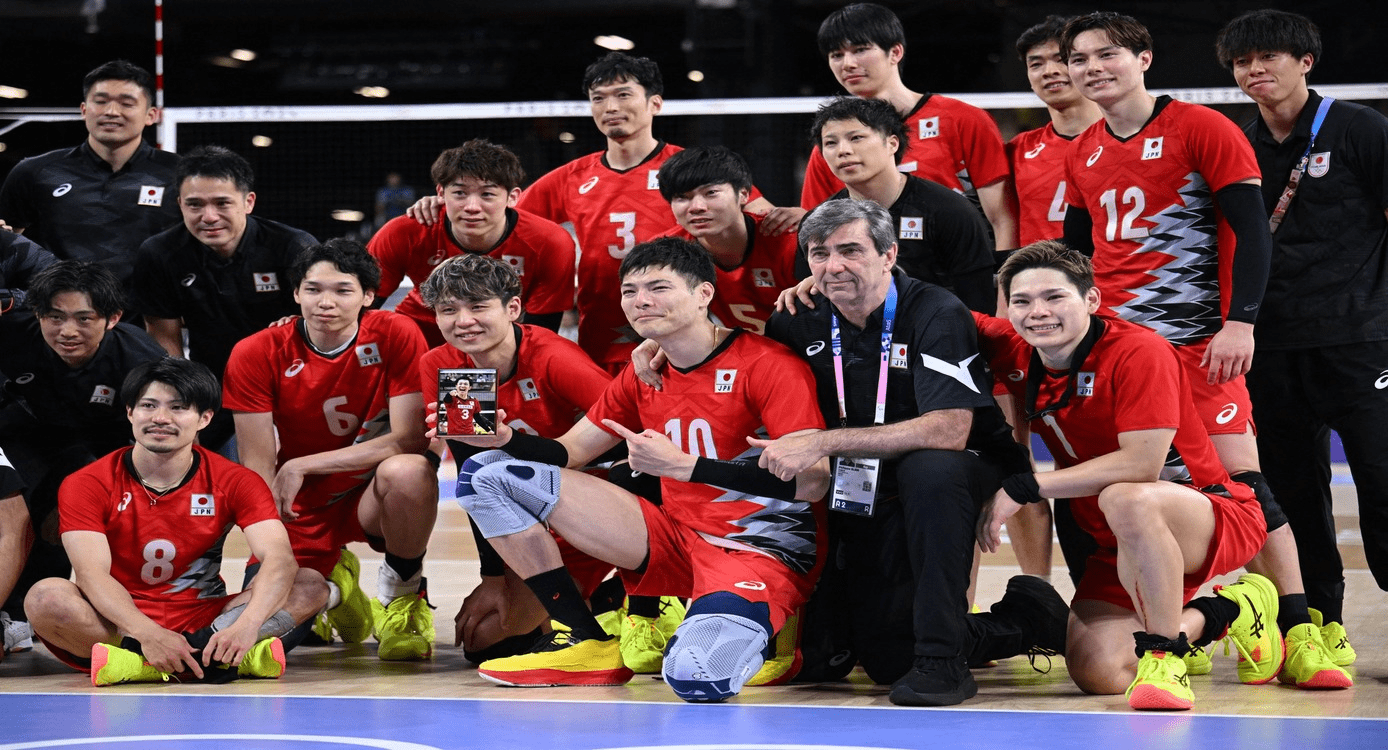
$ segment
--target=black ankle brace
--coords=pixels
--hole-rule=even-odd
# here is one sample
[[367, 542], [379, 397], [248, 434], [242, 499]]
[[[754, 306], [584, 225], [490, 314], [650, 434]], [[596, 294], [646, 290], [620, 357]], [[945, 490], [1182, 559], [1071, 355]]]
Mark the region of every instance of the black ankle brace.
[[1140, 658], [1150, 651], [1162, 651], [1178, 656], [1184, 656], [1193, 650], [1187, 639], [1186, 633], [1182, 631], [1174, 640], [1142, 631], [1138, 631], [1133, 634], [1135, 641], [1135, 654]]

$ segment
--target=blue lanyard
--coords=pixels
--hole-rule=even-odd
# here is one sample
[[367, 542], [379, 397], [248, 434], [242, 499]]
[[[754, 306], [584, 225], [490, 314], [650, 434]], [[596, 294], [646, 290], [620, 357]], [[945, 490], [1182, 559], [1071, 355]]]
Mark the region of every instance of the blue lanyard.
[[1310, 139], [1302, 156], [1290, 175], [1289, 181], [1282, 193], [1269, 219], [1269, 226], [1270, 232], [1275, 233], [1282, 222], [1293, 198], [1297, 191], [1301, 179], [1308, 166], [1311, 152], [1314, 145], [1320, 128], [1334, 99], [1330, 97], [1324, 97], [1319, 105], [1311, 127]]
[[[890, 283], [885, 303], [881, 340], [880, 366], [875, 408], [874, 424], [879, 425], [884, 424], [886, 400], [887, 376], [892, 344], [892, 335], [897, 302], [897, 290], [894, 279]], [[845, 389], [843, 367], [841, 333], [839, 319], [830, 307], [831, 325], [831, 349], [833, 358], [840, 422], [840, 426], [847, 426]]]

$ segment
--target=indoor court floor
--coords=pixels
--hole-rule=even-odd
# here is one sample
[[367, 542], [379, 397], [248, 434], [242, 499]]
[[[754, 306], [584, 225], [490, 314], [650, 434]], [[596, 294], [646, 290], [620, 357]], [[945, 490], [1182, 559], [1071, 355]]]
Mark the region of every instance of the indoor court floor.
[[[885, 688], [869, 685], [860, 671], [844, 683], [747, 689], [725, 705], [682, 704], [658, 679], [640, 675], [626, 686], [611, 688], [503, 688], [482, 680], [452, 644], [452, 617], [477, 580], [475, 555], [465, 516], [449, 498], [444, 500], [426, 566], [439, 640], [432, 662], [387, 664], [376, 659], [374, 643], [301, 648], [291, 653], [288, 672], [281, 680], [242, 680], [226, 685], [125, 685], [98, 689], [39, 649], [9, 656], [0, 666], [0, 749], [138, 747], [156, 750], [235, 748], [386, 748], [391, 750], [549, 748], [558, 750], [800, 748], [1157, 748], [1388, 748], [1388, 598], [1363, 567], [1352, 486], [1339, 485], [1336, 508], [1349, 571], [1345, 621], [1360, 657], [1352, 668], [1357, 685], [1348, 691], [1309, 692], [1276, 683], [1248, 687], [1237, 682], [1234, 659], [1215, 644], [1214, 674], [1191, 678], [1197, 701], [1194, 711], [1161, 714], [1131, 712], [1123, 696], [1087, 697], [1071, 684], [1060, 657], [1042, 675], [1020, 657], [975, 672], [980, 695], [957, 708], [907, 709], [890, 705]], [[977, 599], [985, 607], [1000, 596], [1016, 562], [1005, 550], [984, 560]], [[245, 547], [235, 538], [228, 545], [224, 578], [239, 582]], [[372, 592], [380, 557], [361, 545], [364, 589]], [[1054, 580], [1067, 599], [1072, 592], [1057, 550]], [[452, 498], [451, 480], [441, 496]]]

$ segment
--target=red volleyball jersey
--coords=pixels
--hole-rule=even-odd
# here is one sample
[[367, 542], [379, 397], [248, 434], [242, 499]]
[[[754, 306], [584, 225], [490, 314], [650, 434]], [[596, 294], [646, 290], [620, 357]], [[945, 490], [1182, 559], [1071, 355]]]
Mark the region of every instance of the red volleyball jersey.
[[[552, 221], [528, 212], [508, 209], [508, 229], [500, 242], [485, 254], [505, 262], [517, 273], [521, 283], [521, 298], [527, 313], [543, 314], [568, 311], [573, 305], [576, 255], [573, 238], [565, 229]], [[380, 264], [382, 275], [378, 296], [387, 297], [397, 290], [403, 278], [409, 277], [415, 286], [394, 310], [428, 326], [434, 326], [434, 312], [424, 304], [417, 288], [437, 266], [447, 259], [467, 252], [454, 239], [445, 210], [441, 208], [433, 226], [424, 226], [404, 215], [386, 223], [370, 240], [367, 248]]]
[[1044, 127], [1020, 133], [1007, 143], [1008, 156], [1011, 165], [1016, 198], [1020, 245], [1024, 246], [1040, 240], [1062, 238], [1064, 218], [1067, 206], [1065, 170], [1068, 156], [1074, 144], [1074, 138], [1066, 138], [1055, 131], [1053, 124], [1049, 123]]
[[[768, 436], [773, 439], [799, 430], [824, 428], [817, 402], [813, 377], [808, 365], [782, 345], [744, 330], [736, 330], [702, 363], [687, 372], [668, 366], [663, 369], [664, 389], [657, 391], [639, 382], [630, 367], [620, 373], [586, 415], [591, 422], [605, 429], [602, 419], [610, 419], [637, 433], [649, 428], [665, 433], [680, 450], [704, 458], [756, 460], [759, 450], [748, 447], [747, 436]], [[668, 515], [717, 545], [749, 548], [771, 554], [799, 572], [808, 572], [815, 565], [822, 529], [809, 502], [777, 500], [706, 485], [662, 478], [662, 495]]]
[[[592, 362], [576, 344], [546, 329], [530, 325], [516, 326], [520, 339], [516, 371], [511, 377], [497, 386], [497, 408], [506, 412], [505, 421], [512, 429], [552, 439], [563, 435], [589, 408], [611, 381], [611, 376]], [[421, 360], [420, 375], [424, 389], [437, 392], [437, 370], [478, 367], [470, 356], [446, 343], [429, 351]]]
[[[937, 94], [927, 94], [905, 118], [907, 133], [906, 151], [899, 166], [900, 171], [943, 185], [961, 193], [973, 193], [976, 187], [989, 185], [1008, 176], [1008, 163], [999, 128], [984, 110], [959, 100]], [[802, 208], [813, 209], [844, 188], [844, 184], [835, 176], [816, 144], [807, 163], [801, 201]]]
[[[710, 305], [710, 313], [723, 325], [732, 328], [741, 327], [762, 335], [780, 291], [797, 284], [794, 271], [798, 237], [793, 232], [770, 237], [759, 233], [764, 216], [745, 214], [751, 243], [743, 260], [735, 269], [725, 269], [715, 263], [716, 273], [715, 295]], [[693, 241], [693, 237], [680, 226], [666, 234]]]
[[1247, 138], [1227, 117], [1206, 107], [1163, 98], [1158, 101], [1159, 111], [1130, 139], [1115, 138], [1102, 119], [1077, 137], [1067, 162], [1067, 203], [1089, 212], [1093, 225], [1095, 281], [1103, 293], [1103, 310], [1152, 329], [1176, 345], [1202, 341], [1220, 330], [1229, 295], [1220, 293], [1231, 283], [1235, 239], [1232, 231], [1215, 206], [1214, 193], [1237, 182], [1260, 177], [1259, 167]]
[[269, 489], [256, 473], [195, 445], [196, 469], [189, 481], [162, 496], [152, 496], [133, 472], [128, 460], [133, 447], [117, 450], [66, 478], [59, 491], [60, 531], [91, 531], [106, 535], [111, 550], [111, 576], [127, 590], [141, 612], [163, 626], [166, 607], [171, 614], [186, 612], [186, 602], [225, 596], [227, 591], [220, 574], [223, 542], [233, 525], [243, 528], [279, 518]]
[[[1197, 489], [1220, 484], [1232, 495], [1228, 502], [1257, 504], [1251, 488], [1230, 480], [1195, 409], [1184, 370], [1172, 345], [1142, 326], [1105, 316], [1106, 329], [1094, 346], [1076, 377], [1076, 389], [1067, 405], [1030, 422], [1034, 432], [1040, 435], [1060, 468], [1072, 466], [1118, 451], [1120, 433], [1157, 429], [1176, 429], [1172, 445], [1178, 451]], [[1033, 349], [1017, 333], [1009, 321], [976, 313], [982, 350], [996, 373], [1023, 373], [1023, 377], [1000, 379], [1015, 398], [1026, 399], [1027, 373]], [[1099, 509], [1097, 496], [1070, 499], [1078, 522], [1104, 547], [1114, 548], [1117, 541]], [[1026, 408], [1040, 410], [1059, 402], [1069, 383], [1068, 373], [1049, 372], [1038, 389], [1036, 403]]]
[[[356, 338], [348, 348], [332, 358], [313, 351], [302, 332], [302, 321], [261, 331], [239, 342], [233, 351], [225, 373], [223, 403], [226, 408], [247, 413], [272, 413], [280, 440], [277, 467], [290, 459], [351, 446], [390, 431], [389, 398], [421, 392], [417, 363], [427, 348], [417, 325], [394, 312], [371, 310], [364, 312]], [[314, 508], [336, 502], [370, 481], [372, 471], [306, 476], [294, 508]]]

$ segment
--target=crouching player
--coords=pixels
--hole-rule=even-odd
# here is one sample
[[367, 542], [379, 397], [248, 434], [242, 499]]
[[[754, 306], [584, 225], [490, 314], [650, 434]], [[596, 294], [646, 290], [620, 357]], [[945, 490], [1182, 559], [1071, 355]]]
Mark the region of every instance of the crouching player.
[[[1026, 503], [1054, 497], [1070, 503], [1076, 521], [1099, 545], [1086, 564], [1071, 608], [1066, 655], [1070, 676], [1083, 691], [1098, 694], [1126, 693], [1135, 709], [1188, 709], [1195, 703], [1182, 657], [1193, 648], [1228, 635], [1239, 649], [1241, 681], [1265, 682], [1276, 676], [1286, 654], [1277, 627], [1278, 593], [1267, 578], [1248, 574], [1208, 598], [1190, 599], [1205, 581], [1243, 566], [1264, 544], [1267, 528], [1252, 489], [1229, 478], [1195, 412], [1183, 368], [1172, 346], [1148, 329], [1116, 318], [1096, 316], [1101, 300], [1088, 259], [1059, 243], [1046, 241], [1023, 248], [1004, 264], [998, 277], [1007, 301], [1009, 322], [975, 315], [995, 372], [1025, 371], [1026, 379], [1007, 383], [1057, 461], [1055, 471], [1012, 475], [984, 509], [978, 541], [989, 552], [999, 547], [999, 526]], [[1190, 474], [1191, 485], [1158, 480], [1173, 446]]]
[[[190, 672], [198, 678], [221, 682], [241, 676], [279, 677], [285, 669], [284, 647], [279, 638], [317, 612], [327, 600], [327, 587], [320, 573], [298, 567], [268, 487], [256, 474], [193, 443], [220, 405], [220, 386], [204, 364], [167, 357], [138, 366], [126, 377], [120, 395], [133, 428], [135, 445], [115, 451], [64, 480], [59, 493], [62, 540], [76, 574], [76, 584], [61, 578], [46, 578], [30, 590], [25, 605], [35, 631], [64, 663], [90, 672], [93, 685], [169, 680], [171, 675]], [[230, 597], [219, 574], [223, 543], [233, 524], [242, 528], [251, 553], [263, 562], [259, 574], [247, 590]]]
[[[668, 357], [662, 392], [641, 384], [630, 369], [624, 370], [576, 425], [557, 440], [547, 440], [500, 425], [495, 438], [466, 438], [467, 443], [500, 447], [467, 460], [459, 480], [458, 499], [505, 561], [523, 578], [554, 620], [565, 625], [526, 654], [484, 662], [478, 672], [490, 680], [509, 685], [621, 684], [630, 678], [615, 638], [606, 635], [581, 600], [547, 525], [579, 550], [622, 568], [631, 595], [670, 595], [692, 598], [687, 615], [666, 648], [662, 674], [677, 695], [689, 701], [720, 701], [736, 694], [763, 664], [771, 636], [809, 595], [822, 563], [822, 519], [816, 505], [829, 484], [827, 459], [785, 482], [757, 466], [748, 437], [796, 434], [822, 428], [809, 367], [783, 346], [747, 332], [714, 326], [706, 314], [714, 292], [715, 269], [705, 249], [682, 239], [663, 238], [635, 247], [619, 267], [622, 311], [638, 334], [655, 340]], [[582, 466], [625, 439], [632, 470], [660, 476], [664, 505], [656, 506], [594, 476], [562, 467]]]

